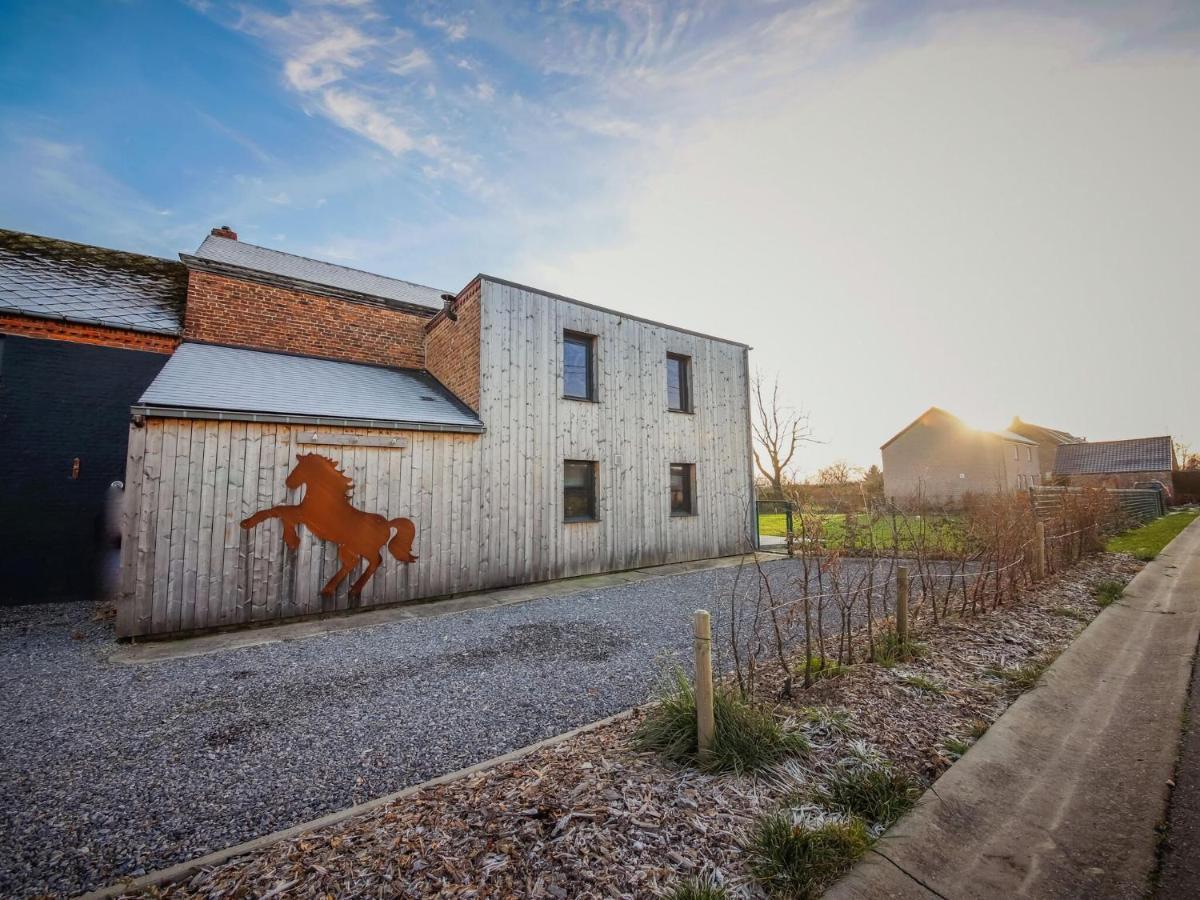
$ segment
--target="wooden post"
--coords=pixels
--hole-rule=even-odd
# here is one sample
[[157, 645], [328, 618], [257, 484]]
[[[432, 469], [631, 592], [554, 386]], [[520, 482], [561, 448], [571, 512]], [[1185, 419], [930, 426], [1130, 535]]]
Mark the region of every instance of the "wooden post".
[[908, 609], [909, 591], [908, 568], [904, 566], [898, 566], [896, 574], [897, 597], [896, 602], [896, 625], [897, 637], [902, 653], [906, 652], [908, 640]]
[[695, 694], [697, 713], [697, 733], [699, 756], [704, 759], [711, 751], [715, 730], [711, 652], [711, 624], [710, 615], [707, 610], [697, 610], [694, 615]]
[[1046, 549], [1045, 526], [1044, 522], [1038, 521], [1035, 525], [1034, 552], [1034, 561], [1035, 579], [1040, 581], [1046, 577]]

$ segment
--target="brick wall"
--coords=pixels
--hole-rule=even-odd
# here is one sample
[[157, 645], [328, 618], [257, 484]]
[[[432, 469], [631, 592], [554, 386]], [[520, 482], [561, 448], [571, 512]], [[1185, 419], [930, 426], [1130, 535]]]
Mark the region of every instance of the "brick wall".
[[404, 368], [425, 369], [424, 340], [428, 317], [342, 299], [322, 296], [194, 270], [189, 273], [187, 305], [184, 328], [185, 339]]
[[179, 343], [179, 338], [171, 335], [152, 334], [96, 325], [82, 324], [47, 319], [33, 318], [14, 314], [0, 313], [0, 333], [39, 339], [64, 341], [116, 348], [170, 354]]
[[426, 341], [426, 369], [474, 411], [478, 412], [480, 404], [480, 281], [476, 279], [458, 295], [454, 303], [457, 321], [441, 313], [429, 323]]

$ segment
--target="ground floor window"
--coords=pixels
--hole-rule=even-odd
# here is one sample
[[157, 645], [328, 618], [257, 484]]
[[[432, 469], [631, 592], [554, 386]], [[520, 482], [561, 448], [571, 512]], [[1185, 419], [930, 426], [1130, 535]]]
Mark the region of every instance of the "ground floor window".
[[595, 520], [596, 516], [596, 463], [592, 461], [564, 460], [564, 521], [571, 522]]
[[670, 499], [672, 515], [692, 515], [695, 511], [694, 487], [695, 473], [695, 468], [694, 464], [676, 463], [670, 465]]

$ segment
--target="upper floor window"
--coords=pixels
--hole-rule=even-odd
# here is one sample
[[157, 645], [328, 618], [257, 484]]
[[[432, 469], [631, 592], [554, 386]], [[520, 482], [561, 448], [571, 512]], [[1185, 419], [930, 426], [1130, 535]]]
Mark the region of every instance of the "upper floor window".
[[670, 465], [670, 507], [672, 515], [692, 515], [695, 511], [695, 466], [691, 464], [682, 464], [676, 463]]
[[1019, 447], [1014, 444], [1012, 448], [1013, 450], [1013, 459], [1015, 460], [1019, 459]]
[[563, 488], [564, 522], [590, 521], [596, 519], [596, 463], [592, 461], [565, 460]]
[[1026, 449], [1026, 457], [1027, 461], [1032, 461], [1032, 448], [1028, 447]]
[[670, 411], [691, 412], [691, 397], [690, 358], [679, 354], [667, 353], [667, 373], [668, 407]]
[[595, 400], [595, 340], [592, 336], [565, 330], [563, 337], [563, 396], [570, 399]]

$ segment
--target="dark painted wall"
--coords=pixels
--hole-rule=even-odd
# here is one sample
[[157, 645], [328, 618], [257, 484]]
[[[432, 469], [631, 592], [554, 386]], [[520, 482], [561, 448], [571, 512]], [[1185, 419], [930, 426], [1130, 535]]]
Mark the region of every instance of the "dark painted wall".
[[[0, 604], [86, 599], [94, 595], [104, 555], [99, 550], [106, 493], [112, 481], [124, 480], [130, 405], [135, 402], [168, 359], [168, 355], [57, 341], [0, 336], [0, 465], [3, 469], [0, 491]], [[77, 479], [71, 477], [74, 458], [81, 462]]]

